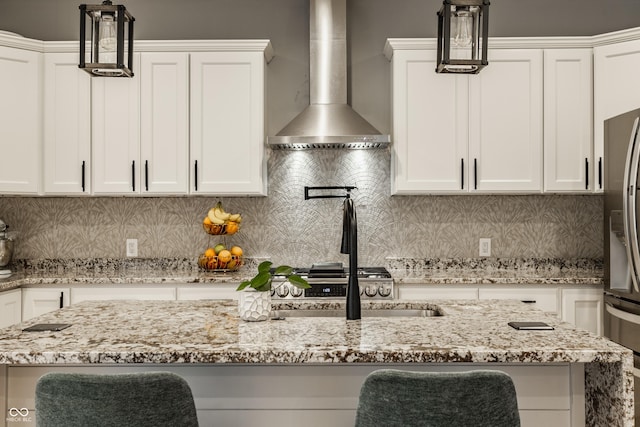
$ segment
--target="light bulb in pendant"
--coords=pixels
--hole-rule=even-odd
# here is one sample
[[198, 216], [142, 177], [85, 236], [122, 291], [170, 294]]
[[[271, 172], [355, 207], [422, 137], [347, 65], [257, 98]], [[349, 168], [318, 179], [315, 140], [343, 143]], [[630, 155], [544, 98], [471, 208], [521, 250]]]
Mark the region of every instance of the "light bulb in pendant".
[[116, 27], [116, 23], [112, 15], [107, 14], [101, 17], [100, 30], [100, 35], [99, 40], [100, 48], [108, 52], [112, 52], [116, 50], [117, 40]]
[[453, 30], [453, 42], [456, 47], [467, 47], [471, 45], [473, 32], [473, 16], [471, 12], [467, 10], [460, 10], [452, 13], [452, 19], [451, 19]]

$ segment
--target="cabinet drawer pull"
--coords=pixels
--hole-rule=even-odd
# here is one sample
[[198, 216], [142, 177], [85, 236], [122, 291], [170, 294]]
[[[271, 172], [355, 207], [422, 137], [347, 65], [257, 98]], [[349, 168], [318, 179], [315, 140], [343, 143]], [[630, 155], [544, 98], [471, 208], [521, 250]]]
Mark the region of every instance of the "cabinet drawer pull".
[[198, 162], [199, 161], [195, 160], [194, 169], [194, 190], [197, 191], [198, 191]]
[[602, 173], [603, 175], [602, 166], [602, 157], [600, 157], [598, 163], [598, 184], [600, 189], [602, 189]]
[[85, 192], [85, 162], [84, 160], [82, 161], [81, 172], [82, 176], [81, 177], [81, 182], [82, 192]]
[[132, 191], [135, 192], [135, 161], [132, 161], [132, 165], [131, 169], [132, 173]]
[[477, 160], [478, 159], [474, 158], [474, 190], [477, 190]]
[[521, 302], [528, 304], [534, 304], [538, 301], [534, 300], [521, 300]]
[[148, 160], [145, 160], [145, 191], [149, 191], [148, 180]]
[[589, 165], [588, 158], [585, 158], [585, 189], [588, 190], [589, 188]]
[[59, 302], [59, 308], [63, 308], [64, 304], [64, 292], [62, 292], [60, 293]]
[[464, 158], [462, 158], [461, 161], [461, 189], [464, 190]]

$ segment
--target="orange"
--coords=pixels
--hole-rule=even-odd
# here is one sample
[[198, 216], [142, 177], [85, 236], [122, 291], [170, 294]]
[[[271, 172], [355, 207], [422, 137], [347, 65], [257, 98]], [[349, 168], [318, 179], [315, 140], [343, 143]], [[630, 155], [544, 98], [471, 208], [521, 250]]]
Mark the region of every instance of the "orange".
[[226, 233], [229, 234], [235, 234], [238, 230], [239, 228], [238, 223], [237, 223], [233, 221], [228, 221], [226, 224]]
[[229, 262], [232, 258], [231, 252], [230, 251], [225, 249], [225, 250], [220, 251], [218, 254], [218, 260], [223, 263], [225, 263]]
[[212, 248], [207, 248], [205, 252], [204, 251], [204, 256], [207, 257], [211, 257], [215, 256], [215, 250]]
[[238, 246], [233, 246], [230, 250], [230, 252], [233, 256], [240, 257], [243, 255], [243, 250]]
[[203, 224], [208, 225], [212, 225], [212, 223], [208, 216], [204, 218], [203, 223]]

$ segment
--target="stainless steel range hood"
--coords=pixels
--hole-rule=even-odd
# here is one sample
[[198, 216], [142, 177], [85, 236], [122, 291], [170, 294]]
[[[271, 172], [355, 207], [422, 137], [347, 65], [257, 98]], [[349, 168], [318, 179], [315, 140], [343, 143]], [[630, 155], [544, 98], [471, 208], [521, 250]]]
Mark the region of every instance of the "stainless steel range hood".
[[344, 148], [383, 148], [389, 145], [390, 135], [383, 135], [347, 104], [347, 85], [346, 0], [310, 0], [310, 105], [297, 116], [276, 135], [267, 137], [267, 144], [275, 149]]

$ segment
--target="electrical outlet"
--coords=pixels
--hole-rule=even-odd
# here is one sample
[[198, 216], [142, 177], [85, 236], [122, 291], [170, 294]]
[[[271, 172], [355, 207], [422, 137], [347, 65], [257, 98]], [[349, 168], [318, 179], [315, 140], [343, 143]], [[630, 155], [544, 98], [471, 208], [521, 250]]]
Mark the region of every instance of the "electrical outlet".
[[491, 239], [489, 238], [480, 238], [479, 243], [479, 256], [483, 257], [487, 257], [491, 256]]
[[138, 255], [138, 240], [136, 239], [126, 239], [126, 256], [129, 257], [137, 257]]

